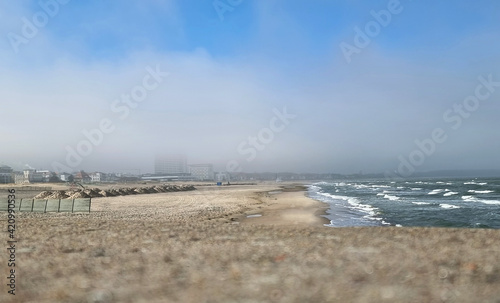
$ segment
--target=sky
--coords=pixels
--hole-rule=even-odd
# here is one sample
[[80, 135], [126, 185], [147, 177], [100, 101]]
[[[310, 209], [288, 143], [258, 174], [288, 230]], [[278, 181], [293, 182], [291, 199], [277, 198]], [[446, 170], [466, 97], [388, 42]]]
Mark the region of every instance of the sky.
[[500, 51], [500, 1], [362, 0], [314, 1], [280, 0], [253, 1], [243, 0], [198, 1], [162, 0], [100, 1], [41, 0], [37, 1], [1, 1], [0, 6], [0, 162], [19, 170], [28, 166], [58, 171], [153, 172], [155, 154], [185, 153], [190, 164], [213, 163], [216, 171], [350, 173], [388, 173], [407, 177], [418, 171], [458, 169], [499, 169]]

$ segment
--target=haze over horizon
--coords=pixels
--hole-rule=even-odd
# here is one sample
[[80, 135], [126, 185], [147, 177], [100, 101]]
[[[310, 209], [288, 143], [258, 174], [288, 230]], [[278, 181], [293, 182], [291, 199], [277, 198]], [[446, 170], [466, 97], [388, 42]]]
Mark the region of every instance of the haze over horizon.
[[457, 0], [453, 4], [429, 1], [392, 0], [378, 1], [347, 0], [330, 3], [323, 1], [190, 1], [170, 0], [128, 1], [126, 7], [120, 1], [96, 1], [41, 0], [17, 2], [5, 1], [0, 4], [0, 77], [2, 85], [2, 118], [0, 122], [0, 162], [18, 169], [28, 165], [41, 169], [120, 171], [140, 169], [144, 173], [153, 172], [154, 156], [159, 153], [183, 152], [191, 163], [213, 163], [216, 171], [241, 169], [246, 172], [282, 171], [322, 173], [377, 173], [397, 171], [398, 175], [410, 175], [415, 171], [485, 169], [499, 169], [500, 51], [500, 2]]

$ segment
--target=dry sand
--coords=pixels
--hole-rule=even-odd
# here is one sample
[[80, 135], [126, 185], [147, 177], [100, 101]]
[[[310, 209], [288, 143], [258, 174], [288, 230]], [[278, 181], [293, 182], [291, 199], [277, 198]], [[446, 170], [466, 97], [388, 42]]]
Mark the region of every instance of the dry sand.
[[[324, 204], [306, 198], [303, 192], [287, 189], [281, 193], [269, 193], [278, 188], [273, 185], [214, 187], [200, 187], [197, 191], [94, 198], [91, 214], [35, 213], [20, 213], [17, 218], [16, 283], [16, 297], [7, 294], [7, 254], [5, 248], [0, 254], [1, 283], [0, 302], [419, 302], [500, 302], [500, 231], [479, 229], [397, 228], [393, 227], [367, 228], [336, 228], [324, 227], [325, 220], [319, 216], [325, 209]], [[6, 213], [0, 217], [6, 231]], [[3, 239], [6, 247], [7, 233]]]

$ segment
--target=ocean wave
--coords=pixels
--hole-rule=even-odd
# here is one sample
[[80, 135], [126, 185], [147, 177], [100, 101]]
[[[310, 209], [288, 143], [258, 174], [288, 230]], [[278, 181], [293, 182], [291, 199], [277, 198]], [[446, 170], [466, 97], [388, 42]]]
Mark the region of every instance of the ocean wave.
[[424, 188], [411, 188], [412, 191], [416, 191], [421, 190]]
[[443, 189], [436, 189], [432, 190], [432, 191], [427, 194], [429, 195], [434, 195], [444, 192], [442, 191], [446, 191]]
[[353, 208], [361, 211], [367, 213], [367, 216], [364, 217], [373, 220], [377, 220], [377, 218], [375, 218], [376, 212], [378, 209], [370, 205], [360, 203], [359, 200], [355, 199], [349, 199], [348, 202]]
[[388, 194], [395, 193], [392, 191], [385, 190], [380, 193], [375, 194], [378, 196], [384, 196]]
[[459, 192], [455, 192], [449, 191], [450, 192], [446, 192], [443, 196], [448, 196], [457, 195], [458, 193]]
[[412, 204], [419, 205], [429, 205], [432, 203], [424, 202], [412, 202]]
[[467, 192], [471, 193], [484, 194], [491, 193], [495, 192], [492, 190], [486, 190], [482, 191], [474, 190], [470, 190]]
[[334, 183], [330, 183], [323, 181], [315, 183], [311, 184], [314, 186], [320, 185], [324, 185], [331, 186], [336, 184]]
[[500, 201], [496, 200], [492, 200], [480, 199], [473, 196], [462, 196], [462, 200], [463, 200], [467, 202], [473, 202], [486, 204], [491, 205], [500, 205]]
[[321, 192], [319, 193], [317, 193], [321, 196], [327, 197], [331, 199], [338, 200], [347, 200], [351, 198], [351, 197], [346, 196], [334, 195], [329, 193]]
[[385, 185], [372, 185], [369, 187], [378, 188], [391, 188], [391, 186]]
[[483, 186], [489, 184], [486, 182], [477, 183], [473, 181], [469, 181], [471, 182], [465, 182], [464, 185], [479, 185]]
[[318, 191], [322, 189], [321, 187], [314, 185], [309, 185], [309, 189], [314, 191]]
[[[375, 216], [378, 209], [370, 205], [364, 204], [361, 203], [357, 198], [346, 196], [337, 195], [333, 195], [328, 193], [318, 193], [321, 195], [329, 198], [335, 200], [342, 200], [347, 202], [351, 207], [352, 208], [365, 213], [368, 215], [369, 219], [375, 220], [377, 219], [372, 216]], [[323, 202], [327, 202], [329, 201], [325, 201]]]
[[395, 196], [386, 194], [385, 196], [384, 194], [384, 198], [392, 201], [400, 200], [400, 197]]
[[355, 183], [354, 188], [359, 189], [366, 188], [370, 188], [370, 186], [362, 184], [356, 184]]
[[458, 209], [462, 207], [454, 205], [448, 204], [440, 204], [440, 207], [446, 209]]

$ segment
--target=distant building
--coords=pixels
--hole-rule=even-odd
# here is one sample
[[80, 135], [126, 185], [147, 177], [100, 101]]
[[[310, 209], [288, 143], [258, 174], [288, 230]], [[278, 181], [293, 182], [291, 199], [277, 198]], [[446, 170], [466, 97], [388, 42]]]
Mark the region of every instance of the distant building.
[[86, 172], [82, 171], [78, 172], [79, 173], [74, 174], [74, 180], [75, 182], [84, 183], [89, 183], [91, 182], [91, 178], [90, 177]]
[[23, 171], [24, 178], [24, 182], [22, 183], [36, 183], [49, 182], [51, 176], [51, 172], [47, 170], [41, 170], [39, 171], [35, 169], [28, 169]]
[[227, 172], [220, 172], [215, 175], [216, 182], [222, 182], [226, 181], [229, 182], [231, 178], [230, 179], [230, 174]]
[[[52, 174], [49, 170], [40, 170], [42, 171], [37, 170], [34, 176], [36, 181], [34, 182], [49, 182]], [[39, 180], [41, 181], [38, 181]]]
[[64, 173], [60, 173], [59, 177], [61, 181], [66, 182], [71, 182], [73, 179], [72, 175], [68, 173], [62, 172]]
[[163, 155], [155, 157], [155, 174], [160, 175], [178, 175], [180, 176], [188, 174], [187, 157], [183, 155], [177, 154], [171, 155]]
[[3, 165], [1, 166], [0, 167], [0, 183], [13, 183], [13, 170], [12, 168], [8, 166]]
[[214, 180], [214, 176], [213, 165], [211, 164], [192, 164], [194, 165], [189, 165], [189, 174], [190, 172], [192, 178], [196, 180], [204, 181], [208, 181], [208, 180], [212, 181]]
[[106, 181], [106, 174], [99, 172], [96, 172], [89, 174], [91, 184], [92, 183], [98, 183]]
[[115, 173], [108, 173], [106, 176], [106, 181], [109, 182], [116, 182], [120, 181], [120, 175]]
[[152, 174], [145, 174], [141, 176], [141, 180], [146, 181], [157, 181], [161, 182], [176, 181], [194, 181], [195, 179], [191, 176], [188, 174], [180, 175], [182, 176], [169, 174], [170, 175]]
[[28, 181], [26, 180], [23, 172], [14, 172], [14, 181], [17, 185], [18, 184], [28, 183]]

